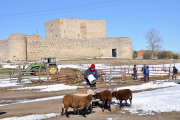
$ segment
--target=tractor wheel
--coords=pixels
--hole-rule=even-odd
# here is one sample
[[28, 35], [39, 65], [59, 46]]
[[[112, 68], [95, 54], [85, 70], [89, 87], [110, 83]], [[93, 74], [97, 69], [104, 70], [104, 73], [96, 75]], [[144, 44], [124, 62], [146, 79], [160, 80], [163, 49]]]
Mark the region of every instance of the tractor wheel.
[[33, 73], [30, 73], [30, 75], [33, 75]]
[[38, 75], [38, 71], [32, 71], [31, 75], [37, 76]]
[[30, 71], [32, 72], [29, 74], [34, 75], [34, 71]]
[[56, 74], [57, 71], [56, 66], [49, 66], [49, 73], [52, 74]]

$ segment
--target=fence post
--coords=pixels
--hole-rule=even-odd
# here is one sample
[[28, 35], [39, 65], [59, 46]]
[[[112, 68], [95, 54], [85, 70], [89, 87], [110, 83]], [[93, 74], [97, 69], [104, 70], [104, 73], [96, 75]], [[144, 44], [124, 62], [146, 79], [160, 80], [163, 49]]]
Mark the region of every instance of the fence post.
[[10, 78], [10, 82], [11, 84], [11, 80], [12, 72], [9, 72]]
[[170, 63], [169, 74], [169, 79], [173, 78], [172, 77], [171, 74], [172, 72], [172, 68], [171, 70], [172, 66]]
[[169, 68], [169, 80], [170, 78], [170, 66]]
[[18, 75], [18, 83], [21, 83], [22, 78], [21, 74], [22, 75], [21, 71], [21, 67], [19, 63], [19, 65], [18, 68], [19, 66], [18, 72], [19, 70]]
[[103, 59], [101, 59], [102, 66], [103, 68]]
[[164, 60], [163, 62], [163, 69], [164, 67]]
[[38, 71], [39, 79], [39, 84], [40, 82], [40, 69], [38, 67]]
[[65, 83], [67, 84], [66, 72], [66, 67], [65, 70]]
[[49, 68], [47, 68], [47, 82], [49, 82]]
[[118, 62], [118, 66], [120, 69], [119, 64], [119, 59]]
[[124, 67], [124, 82], [126, 85], [126, 67]]
[[113, 78], [114, 76], [114, 67], [113, 69]]
[[154, 67], [152, 67], [153, 71], [153, 82], [154, 80], [154, 71], [155, 73]]
[[128, 75], [129, 73], [129, 66], [130, 68], [129, 63], [129, 59], [128, 62]]
[[55, 74], [56, 78], [55, 76], [56, 83], [58, 83], [58, 78], [59, 80], [58, 73], [58, 68], [56, 68], [56, 76]]

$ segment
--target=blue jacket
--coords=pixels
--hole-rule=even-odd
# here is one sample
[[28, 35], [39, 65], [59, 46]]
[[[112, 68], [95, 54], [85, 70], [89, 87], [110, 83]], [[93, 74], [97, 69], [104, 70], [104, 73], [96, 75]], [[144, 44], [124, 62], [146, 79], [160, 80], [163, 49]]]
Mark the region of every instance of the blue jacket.
[[144, 67], [142, 68], [143, 74], [146, 74], [146, 67]]
[[149, 73], [149, 68], [146, 68], [146, 73]]
[[93, 74], [93, 75], [96, 79], [97, 80], [98, 79], [98, 75], [97, 70], [94, 69], [92, 72], [90, 67], [89, 69], [87, 69], [84, 75], [84, 79], [88, 80], [87, 76], [91, 74]]

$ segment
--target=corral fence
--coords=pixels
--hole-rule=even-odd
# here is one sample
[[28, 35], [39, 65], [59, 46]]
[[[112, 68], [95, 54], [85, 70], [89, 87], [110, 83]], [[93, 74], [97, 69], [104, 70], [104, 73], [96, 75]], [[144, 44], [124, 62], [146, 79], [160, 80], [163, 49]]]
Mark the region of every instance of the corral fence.
[[[169, 68], [171, 67], [149, 67], [149, 77], [150, 81], [158, 80], [171, 79], [172, 73], [171, 69]], [[143, 67], [137, 67], [137, 79], [142, 80], [140, 81], [144, 81], [144, 74], [142, 68]], [[131, 69], [128, 69], [128, 71], [126, 75], [126, 79], [133, 79], [134, 81], [134, 77], [133, 68], [129, 68]], [[146, 81], [147, 79], [147, 73], [146, 75]]]
[[[80, 70], [73, 68], [60, 68], [62, 69], [57, 69], [55, 74], [51, 74], [49, 73], [49, 69], [39, 69], [37, 73], [36, 71], [36, 76], [30, 74], [33, 72], [26, 72], [22, 70], [13, 70], [9, 71], [10, 81], [11, 82], [15, 82], [22, 83], [26, 81], [27, 83], [27, 81], [31, 83], [36, 83], [51, 82], [55, 83], [74, 84], [78, 83], [81, 84], [86, 84], [84, 77], [85, 70]], [[137, 68], [137, 80], [133, 80], [133, 67], [128, 68], [124, 67], [125, 68], [117, 68], [101, 69], [97, 69], [99, 77], [97, 81], [97, 83], [102, 84], [106, 83], [111, 84], [119, 84], [123, 83], [125, 84], [128, 82], [134, 81], [136, 82], [143, 81], [144, 79], [142, 69], [142, 67]], [[150, 81], [158, 80], [171, 79], [172, 73], [170, 67], [149, 67], [149, 75]]]

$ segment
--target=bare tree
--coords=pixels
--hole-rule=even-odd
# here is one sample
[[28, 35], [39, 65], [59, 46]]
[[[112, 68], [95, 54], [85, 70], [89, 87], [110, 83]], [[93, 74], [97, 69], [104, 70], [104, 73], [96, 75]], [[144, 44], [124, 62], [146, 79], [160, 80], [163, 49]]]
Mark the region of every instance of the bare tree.
[[154, 29], [152, 29], [148, 31], [146, 31], [146, 33], [144, 37], [145, 37], [146, 41], [148, 44], [148, 46], [147, 46], [150, 51], [151, 49], [152, 53], [152, 57], [154, 60], [154, 54], [155, 50], [159, 50], [162, 46], [163, 41], [158, 31], [153, 28]]

